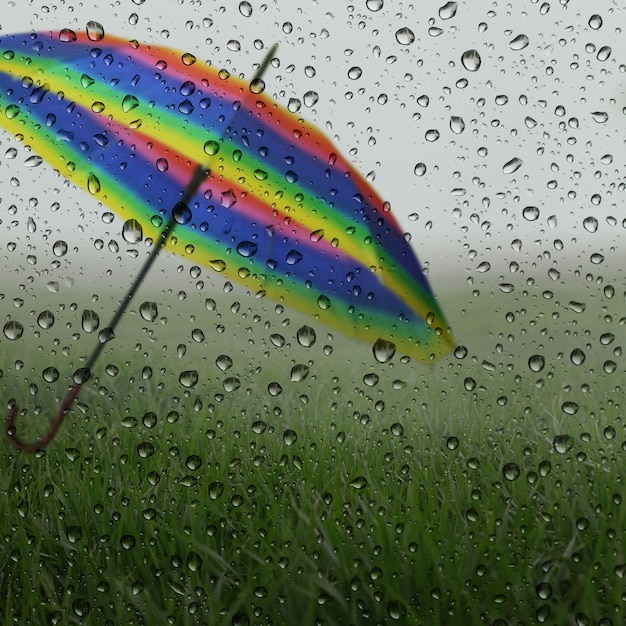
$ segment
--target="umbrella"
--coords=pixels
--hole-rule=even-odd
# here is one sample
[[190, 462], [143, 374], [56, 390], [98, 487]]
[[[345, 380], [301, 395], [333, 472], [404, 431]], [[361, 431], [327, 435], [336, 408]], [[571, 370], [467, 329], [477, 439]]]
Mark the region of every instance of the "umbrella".
[[265, 95], [261, 76], [276, 52], [271, 49], [250, 84], [197, 59], [194, 55], [112, 36], [91, 22], [84, 33], [69, 30], [0, 36], [0, 124], [24, 142], [34, 154], [124, 218], [124, 232], [154, 240], [153, 248], [90, 358], [60, 406], [47, 435], [31, 445], [17, 440], [14, 405], [6, 421], [11, 442], [20, 449], [32, 451], [45, 446], [55, 433], [128, 304], [162, 247], [202, 264], [245, 286], [250, 292], [285, 303], [350, 336], [369, 342], [379, 362], [391, 359], [396, 350], [422, 361], [431, 361], [451, 351], [455, 343], [416, 256], [388, 206], [324, 134]]

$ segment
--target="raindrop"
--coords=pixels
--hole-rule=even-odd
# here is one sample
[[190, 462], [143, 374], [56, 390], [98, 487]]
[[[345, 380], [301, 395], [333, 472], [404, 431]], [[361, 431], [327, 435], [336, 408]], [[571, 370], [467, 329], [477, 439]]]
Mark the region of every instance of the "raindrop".
[[53, 245], [53, 254], [58, 257], [62, 257], [67, 253], [68, 249], [68, 244], [62, 240], [58, 240]]
[[22, 337], [24, 330], [22, 324], [14, 320], [9, 320], [11, 321], [6, 322], [3, 328], [3, 332], [6, 338], [10, 340], [16, 340]]
[[303, 99], [305, 106], [309, 107], [313, 107], [317, 103], [319, 99], [319, 95], [314, 91], [309, 91], [304, 94]]
[[601, 47], [597, 54], [597, 59], [600, 61], [604, 61], [608, 60], [611, 55], [612, 51], [611, 47], [607, 46], [602, 46], [604, 47]]
[[82, 314], [82, 327], [84, 331], [89, 333], [95, 331], [99, 326], [99, 316], [95, 311], [91, 310], [84, 310]]
[[42, 373], [42, 378], [47, 382], [52, 383], [56, 382], [59, 378], [59, 371], [54, 367], [51, 366], [44, 369]]
[[297, 364], [292, 367], [291, 372], [290, 378], [291, 382], [300, 382], [304, 380], [308, 377], [309, 373], [309, 367], [303, 364]]
[[304, 347], [309, 347], [313, 346], [316, 340], [316, 334], [314, 329], [309, 326], [305, 325], [299, 328], [296, 335], [298, 343]]
[[251, 257], [255, 255], [258, 250], [258, 246], [255, 242], [247, 241], [241, 241], [237, 246], [237, 252], [243, 257]]
[[138, 107], [139, 105], [139, 101], [137, 97], [131, 94], [128, 94], [123, 98], [122, 103], [122, 108], [124, 112], [129, 112]]
[[511, 49], [517, 51], [521, 50], [525, 48], [529, 45], [529, 38], [524, 34], [520, 34], [513, 39], [509, 44]]
[[207, 140], [204, 145], [204, 150], [207, 155], [212, 156], [216, 155], [218, 152], [220, 147], [218, 142], [214, 140]]
[[232, 367], [233, 363], [233, 359], [226, 355], [221, 355], [217, 357], [216, 362], [217, 367], [222, 371], [225, 372]]
[[535, 221], [540, 217], [540, 212], [538, 208], [534, 206], [526, 206], [522, 211], [522, 217], [528, 221]]
[[451, 436], [446, 439], [446, 447], [450, 450], [456, 450], [459, 446], [460, 441], [459, 440], [456, 436]]
[[225, 391], [230, 393], [236, 391], [241, 385], [240, 380], [235, 377], [230, 377], [225, 379], [223, 384]]
[[104, 30], [103, 26], [99, 23], [95, 21], [89, 21], [86, 25], [86, 33], [89, 40], [96, 42], [102, 40], [104, 37]]
[[385, 363], [391, 360], [395, 354], [396, 348], [395, 344], [391, 342], [382, 339], [378, 339], [373, 346], [373, 353], [376, 360], [381, 363]]
[[290, 429], [288, 429], [284, 431], [283, 435], [283, 439], [284, 443], [288, 446], [290, 446], [296, 442], [298, 437], [296, 432]]
[[364, 384], [369, 387], [373, 387], [377, 385], [379, 381], [379, 377], [377, 374], [373, 373], [369, 373], [365, 375], [364, 374], [363, 380]]
[[88, 177], [87, 186], [89, 193], [95, 195], [100, 192], [101, 188], [100, 182], [97, 176], [93, 173], [89, 173]]
[[235, 40], [229, 40], [226, 45], [227, 49], [232, 52], [239, 52], [241, 48], [241, 43]]
[[367, 9], [373, 12], [376, 12], [382, 9], [384, 5], [384, 0], [366, 0], [366, 5]]
[[141, 317], [146, 321], [153, 322], [155, 321], [158, 315], [158, 310], [157, 303], [152, 301], [145, 301], [140, 305], [139, 309]]
[[574, 415], [578, 412], [579, 408], [579, 404], [573, 401], [567, 401], [562, 404], [561, 408], [563, 412], [569, 415]]
[[515, 172], [523, 165], [523, 161], [516, 157], [504, 164], [503, 169], [503, 174], [511, 174]]
[[40, 165], [43, 161], [42, 157], [38, 155], [32, 155], [26, 159], [24, 163], [26, 167], [36, 167]]
[[419, 177], [420, 177], [426, 174], [427, 168], [426, 164], [422, 162], [415, 164], [414, 170], [414, 174]]
[[[573, 446], [574, 441], [572, 437], [568, 435], [556, 435], [553, 440], [553, 447], [556, 452], [560, 454], [564, 454], [568, 452]], [[540, 474], [541, 472], [541, 464], [540, 466]]]
[[452, 132], [456, 134], [460, 134], [464, 131], [465, 127], [465, 123], [462, 117], [451, 116], [450, 121], [450, 128]]
[[398, 43], [402, 45], [408, 45], [412, 44], [415, 40], [415, 36], [412, 30], [407, 27], [403, 27], [396, 31], [395, 36]]
[[480, 68], [481, 64], [481, 58], [477, 50], [471, 49], [464, 52], [461, 58], [462, 63], [465, 68], [469, 71], [474, 72]]
[[458, 3], [453, 1], [449, 1], [439, 8], [439, 17], [443, 20], [451, 19], [456, 15]]
[[63, 28], [59, 33], [59, 37], [60, 41], [67, 43], [74, 42], [77, 40], [77, 36], [75, 32], [68, 28]]
[[354, 489], [356, 490], [360, 490], [364, 489], [367, 485], [367, 479], [363, 476], [358, 476], [353, 479], [349, 482], [349, 486]]
[[588, 22], [589, 25], [592, 29], [597, 30], [601, 28], [603, 24], [603, 20], [601, 16], [597, 14], [593, 14], [590, 18]]
[[583, 226], [588, 232], [593, 233], [597, 231], [598, 227], [598, 220], [594, 217], [587, 217], [583, 222]]
[[252, 6], [249, 1], [241, 1], [239, 4], [239, 12], [245, 17], [249, 17], [251, 16], [253, 11]]
[[190, 208], [186, 204], [182, 202], [178, 202], [174, 207], [172, 212], [172, 216], [176, 223], [182, 225], [190, 223], [192, 219], [192, 213]]
[[215, 482], [210, 483], [208, 487], [208, 494], [211, 500], [216, 500], [223, 494], [224, 488], [224, 484], [218, 481], [213, 481]]
[[503, 475], [505, 479], [509, 481], [513, 481], [520, 477], [520, 469], [518, 465], [513, 462], [508, 462], [503, 467]]
[[581, 366], [584, 362], [586, 357], [584, 352], [580, 348], [575, 348], [570, 355], [570, 359], [572, 363], [576, 366]]
[[274, 334], [270, 335], [270, 340], [272, 344], [276, 347], [283, 347], [286, 341], [284, 337], [282, 335], [278, 334]]
[[356, 66], [351, 68], [348, 71], [348, 77], [352, 80], [356, 80], [360, 78], [362, 74], [362, 70], [360, 67]]
[[594, 120], [598, 123], [603, 123], [607, 122], [609, 118], [608, 113], [601, 111], [596, 111], [591, 113], [592, 116]]
[[133, 244], [137, 243], [141, 241], [143, 237], [143, 232], [141, 224], [137, 220], [133, 219], [128, 219], [124, 224], [122, 230], [122, 236], [124, 240], [128, 243]]
[[528, 361], [529, 368], [534, 372], [539, 372], [543, 370], [545, 366], [545, 359], [542, 355], [536, 354], [530, 357]]
[[37, 322], [41, 329], [47, 330], [52, 327], [54, 323], [55, 319], [54, 315], [51, 311], [47, 310], [42, 312], [38, 315]]
[[184, 387], [189, 388], [194, 387], [197, 383], [199, 378], [197, 370], [188, 370], [181, 372], [179, 377], [179, 381]]

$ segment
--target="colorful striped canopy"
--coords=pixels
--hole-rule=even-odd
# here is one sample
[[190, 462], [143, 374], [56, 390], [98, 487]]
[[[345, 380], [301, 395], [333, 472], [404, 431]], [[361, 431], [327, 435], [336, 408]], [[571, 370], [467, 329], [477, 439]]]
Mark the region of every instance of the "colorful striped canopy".
[[307, 313], [329, 326], [375, 345], [375, 355], [390, 355], [395, 350], [426, 362], [450, 352], [454, 345], [449, 329], [418, 262], [397, 221], [371, 186], [341, 155], [325, 135], [263, 94], [261, 84], [251, 85], [186, 53], [118, 38], [93, 29], [84, 34], [66, 31], [0, 36], [0, 123], [63, 175], [113, 209], [136, 231], [140, 225], [144, 236], [157, 240], [198, 164], [206, 163], [210, 172], [186, 208], [177, 206], [183, 217], [165, 246], [196, 264], [200, 262], [250, 290]]

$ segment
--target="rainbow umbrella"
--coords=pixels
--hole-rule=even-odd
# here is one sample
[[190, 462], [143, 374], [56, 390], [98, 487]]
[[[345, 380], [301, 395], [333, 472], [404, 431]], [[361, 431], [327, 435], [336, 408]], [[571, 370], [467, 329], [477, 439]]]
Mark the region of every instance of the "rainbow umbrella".
[[[162, 247], [209, 267], [260, 296], [266, 296], [300, 310], [343, 333], [371, 343], [377, 360], [385, 362], [398, 350], [421, 361], [431, 361], [451, 351], [454, 345], [448, 326], [418, 262], [399, 225], [375, 190], [343, 157], [324, 134], [265, 95], [261, 75], [275, 54], [272, 48], [249, 84], [186, 53], [106, 35], [100, 26], [91, 22], [84, 34], [70, 30], [1, 36], [0, 41], [0, 123], [64, 176], [116, 211], [125, 221], [124, 228], [154, 240], [152, 251], [107, 328], [109, 337]], [[65, 398], [46, 435], [31, 445], [16, 438], [15, 404], [7, 419], [8, 434], [16, 448], [31, 451], [44, 447], [55, 434], [103, 347], [101, 340]]]

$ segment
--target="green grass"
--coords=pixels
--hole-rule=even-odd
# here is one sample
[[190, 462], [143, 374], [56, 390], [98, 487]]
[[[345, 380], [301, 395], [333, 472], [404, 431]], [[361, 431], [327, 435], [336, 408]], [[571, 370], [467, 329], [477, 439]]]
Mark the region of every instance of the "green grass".
[[[283, 394], [273, 398], [267, 391], [268, 370], [241, 370], [241, 388], [230, 394], [221, 389], [221, 378], [207, 365], [197, 389], [185, 390], [177, 382], [176, 362], [167, 362], [171, 370], [144, 381], [140, 375], [146, 361], [135, 357], [115, 379], [103, 374], [84, 393], [60, 434], [46, 452], [31, 457], [11, 451], [6, 443], [0, 456], [0, 541], [0, 611], [6, 624], [394, 624], [620, 624], [626, 622], [626, 579], [624, 477], [626, 447], [620, 388], [603, 378], [591, 386], [559, 382], [557, 377], [527, 379], [516, 387], [497, 374], [453, 358], [432, 369], [381, 365], [379, 384], [372, 388], [361, 382], [364, 368], [331, 378], [316, 361], [317, 380], [284, 384]], [[575, 394], [579, 409], [574, 417], [561, 412], [562, 400]], [[26, 432], [45, 417], [28, 414]], [[468, 392], [463, 381], [472, 373], [477, 385]], [[555, 445], [555, 436], [569, 435], [563, 446]], [[8, 365], [3, 382], [15, 374]], [[405, 387], [393, 383], [404, 374]]]

